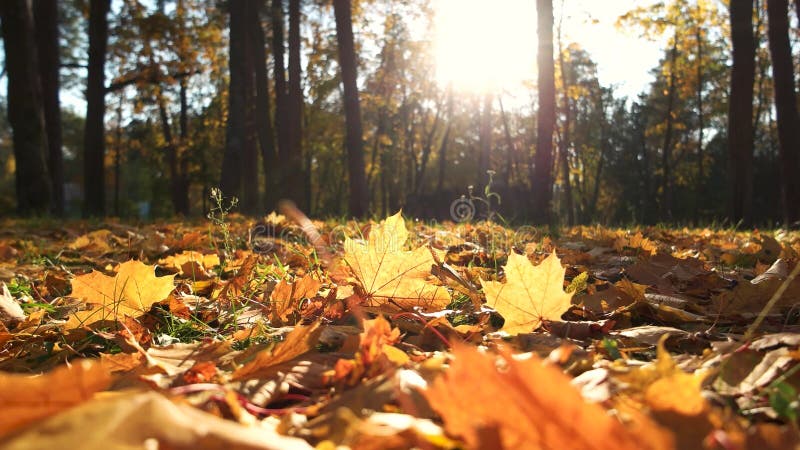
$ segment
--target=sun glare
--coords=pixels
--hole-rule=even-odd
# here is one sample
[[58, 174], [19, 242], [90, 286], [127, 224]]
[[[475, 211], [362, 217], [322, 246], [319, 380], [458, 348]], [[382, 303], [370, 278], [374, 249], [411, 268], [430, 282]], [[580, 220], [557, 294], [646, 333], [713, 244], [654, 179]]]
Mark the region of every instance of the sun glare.
[[455, 89], [477, 92], [496, 91], [521, 87], [523, 81], [536, 79], [536, 19], [535, 2], [527, 0], [437, 0], [435, 12], [435, 52], [438, 83], [445, 85], [452, 84]]

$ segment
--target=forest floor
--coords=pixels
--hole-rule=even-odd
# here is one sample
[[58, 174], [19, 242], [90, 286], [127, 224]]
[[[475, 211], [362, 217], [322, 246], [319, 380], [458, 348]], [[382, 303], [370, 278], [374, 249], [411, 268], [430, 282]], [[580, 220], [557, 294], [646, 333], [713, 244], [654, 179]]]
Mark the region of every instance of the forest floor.
[[533, 227], [511, 228], [489, 223], [427, 225], [394, 215], [378, 223], [311, 222], [292, 209], [256, 221], [217, 210], [210, 221], [160, 223], [138, 226], [117, 222], [65, 222], [2, 220], [0, 240], [0, 448], [334, 449], [451, 448], [644, 449], [799, 449], [800, 325], [799, 233], [696, 229], [575, 227], [552, 234]]

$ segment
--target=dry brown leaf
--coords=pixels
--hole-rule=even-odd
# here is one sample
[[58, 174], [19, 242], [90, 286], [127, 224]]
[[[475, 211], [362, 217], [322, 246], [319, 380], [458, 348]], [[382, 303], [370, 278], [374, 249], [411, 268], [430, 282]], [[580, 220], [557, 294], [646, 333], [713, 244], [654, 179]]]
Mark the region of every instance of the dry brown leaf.
[[182, 275], [190, 277], [193, 276], [191, 272], [187, 273], [182, 270], [183, 266], [188, 263], [194, 262], [206, 270], [210, 270], [221, 264], [218, 254], [205, 254], [195, 251], [190, 251], [188, 250], [178, 254], [168, 256], [159, 260], [159, 264], [169, 269], [177, 271]]
[[563, 288], [565, 270], [554, 252], [537, 266], [533, 266], [526, 256], [520, 255], [512, 251], [504, 268], [506, 279], [505, 283], [493, 281], [481, 281], [488, 305], [498, 311], [505, 319], [502, 329], [511, 334], [529, 332], [539, 327], [543, 319], [557, 321], [571, 306], [572, 293], [566, 293]]
[[669, 449], [673, 447], [670, 434], [654, 426], [640, 428], [637, 433], [632, 433], [622, 423], [608, 415], [599, 405], [585, 402], [578, 391], [570, 384], [570, 379], [555, 367], [546, 365], [533, 354], [530, 359], [519, 361], [506, 354], [501, 355], [498, 362], [494, 356], [483, 354], [470, 347], [458, 345], [453, 348], [454, 361], [448, 371], [434, 381], [430, 388], [422, 392], [443, 420], [447, 432], [464, 440], [468, 448], [480, 448], [487, 440], [487, 436], [496, 435], [503, 449], [606, 449], [610, 450], [641, 449]]
[[238, 450], [273, 449], [305, 450], [313, 448], [302, 439], [280, 435], [277, 431], [266, 426], [246, 426], [203, 412], [185, 404], [174, 403], [160, 394], [153, 392], [133, 392], [96, 399], [51, 418], [0, 444], [5, 449], [48, 449], [123, 450], [153, 448], [199, 450], [220, 448]]
[[314, 278], [309, 273], [306, 276], [292, 283], [281, 280], [275, 287], [270, 295], [271, 319], [274, 322], [281, 322], [286, 320], [286, 316], [298, 305], [300, 301], [306, 298], [310, 298], [316, 295], [322, 283]]
[[267, 352], [263, 351], [256, 354], [255, 358], [249, 361], [233, 373], [232, 380], [238, 380], [256, 378], [272, 373], [271, 369], [272, 367], [297, 357], [315, 348], [317, 341], [322, 330], [318, 321], [311, 325], [305, 326], [296, 326], [272, 352]]
[[75, 361], [70, 366], [61, 366], [51, 372], [38, 376], [0, 373], [0, 405], [2, 405], [2, 414], [0, 420], [0, 436], [13, 432], [28, 424], [49, 416], [90, 399], [97, 392], [105, 389], [111, 384], [111, 378], [107, 369], [99, 362], [88, 360]]
[[450, 296], [444, 287], [432, 284], [428, 281], [431, 277], [431, 268], [435, 263], [430, 250], [424, 246], [411, 251], [404, 251], [403, 247], [409, 235], [400, 212], [371, 228], [367, 243], [358, 242], [349, 238], [345, 238], [345, 254], [344, 259], [363, 288], [370, 302], [376, 306], [395, 305], [402, 309], [420, 306], [427, 311], [442, 310], [450, 301]]
[[113, 251], [113, 249], [108, 240], [113, 236], [110, 230], [102, 229], [81, 235], [68, 245], [68, 248], [72, 250], [78, 251], [83, 255], [90, 257], [96, 257], [104, 255]]
[[72, 297], [76, 297], [93, 306], [92, 310], [78, 312], [70, 317], [67, 327], [75, 327], [105, 320], [118, 320], [126, 315], [137, 316], [149, 310], [152, 304], [166, 299], [174, 287], [174, 275], [155, 277], [153, 266], [146, 265], [139, 261], [131, 260], [118, 265], [116, 276], [111, 277], [96, 271], [72, 279]]

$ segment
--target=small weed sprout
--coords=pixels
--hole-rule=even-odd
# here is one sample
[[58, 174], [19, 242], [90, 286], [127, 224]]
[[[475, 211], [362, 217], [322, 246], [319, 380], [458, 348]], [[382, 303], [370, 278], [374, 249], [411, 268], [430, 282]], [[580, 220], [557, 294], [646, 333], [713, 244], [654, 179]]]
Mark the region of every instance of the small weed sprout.
[[[210, 197], [212, 205], [207, 217], [213, 225], [217, 227], [222, 235], [223, 240], [222, 259], [220, 267], [220, 275], [223, 271], [226, 263], [233, 253], [234, 246], [230, 231], [230, 226], [226, 219], [229, 214], [238, 205], [238, 198], [232, 197], [227, 205], [221, 190], [215, 187], [211, 189]], [[209, 234], [211, 238], [212, 245], [216, 246], [213, 239], [211, 228], [209, 228]]]
[[483, 190], [483, 195], [475, 195], [473, 185], [468, 185], [468, 195], [463, 195], [452, 203], [450, 207], [451, 218], [457, 222], [466, 222], [470, 221], [475, 217], [477, 210], [475, 203], [477, 202], [485, 206], [486, 210], [486, 222], [492, 222], [496, 216], [505, 222], [505, 219], [495, 210], [494, 206], [501, 204], [501, 196], [496, 192], [492, 191], [493, 178], [496, 173], [494, 170], [487, 170], [488, 180]]

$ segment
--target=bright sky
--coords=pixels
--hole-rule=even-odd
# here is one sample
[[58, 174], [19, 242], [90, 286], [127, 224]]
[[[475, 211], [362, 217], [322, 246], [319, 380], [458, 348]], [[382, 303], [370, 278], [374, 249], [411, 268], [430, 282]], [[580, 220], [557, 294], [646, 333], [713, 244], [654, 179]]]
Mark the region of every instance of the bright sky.
[[[479, 92], [488, 85], [493, 89], [502, 87], [513, 92], [524, 79], [532, 80], [536, 79], [536, 13], [534, 0], [493, 0], [489, 8], [485, 0], [437, 0], [436, 7], [437, 14], [435, 36], [438, 80], [443, 83], [452, 82], [457, 88]], [[650, 71], [658, 62], [661, 50], [659, 44], [641, 39], [635, 31], [627, 32], [615, 28], [616, 19], [634, 6], [630, 0], [570, 0], [566, 5], [562, 28], [564, 43], [577, 42], [589, 53], [598, 65], [598, 75], [603, 85], [615, 84], [619, 94], [633, 97], [646, 88], [651, 79]], [[555, 29], [561, 18], [561, 1], [554, 0]], [[655, 0], [636, 1], [636, 6], [645, 5]]]

